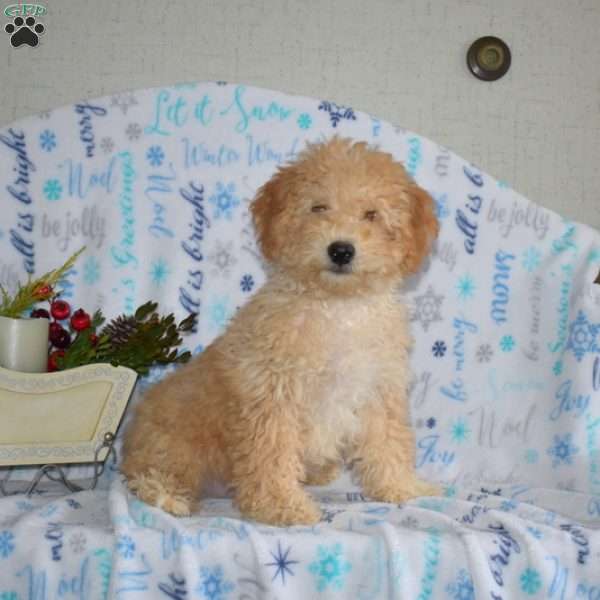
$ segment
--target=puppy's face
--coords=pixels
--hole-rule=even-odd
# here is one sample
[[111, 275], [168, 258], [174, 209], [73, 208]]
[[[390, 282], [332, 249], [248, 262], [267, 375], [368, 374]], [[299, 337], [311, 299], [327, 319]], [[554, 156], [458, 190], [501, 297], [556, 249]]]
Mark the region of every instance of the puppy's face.
[[431, 197], [408, 178], [403, 167], [388, 154], [369, 149], [366, 144], [335, 138], [330, 142], [309, 146], [294, 163], [282, 168], [259, 191], [252, 205], [252, 212], [262, 251], [266, 259], [282, 268], [297, 280], [324, 288], [334, 293], [349, 293], [377, 288], [418, 270], [439, 230]]

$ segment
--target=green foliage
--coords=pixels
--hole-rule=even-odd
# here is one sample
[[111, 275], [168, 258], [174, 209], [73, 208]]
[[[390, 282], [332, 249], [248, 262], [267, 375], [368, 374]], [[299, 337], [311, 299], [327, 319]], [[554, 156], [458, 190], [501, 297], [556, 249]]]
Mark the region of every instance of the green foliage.
[[29, 310], [37, 303], [43, 300], [47, 300], [57, 294], [53, 291], [53, 287], [59, 283], [66, 273], [75, 263], [80, 254], [86, 249], [84, 247], [70, 257], [63, 266], [47, 273], [33, 280], [29, 278], [26, 284], [18, 284], [18, 288], [14, 296], [11, 297], [5, 289], [0, 285], [0, 293], [2, 297], [0, 304], [0, 316], [12, 318], [19, 318], [25, 312]]
[[[180, 334], [192, 330], [196, 324], [197, 314], [192, 314], [176, 325], [174, 315], [161, 316], [156, 312], [157, 302], [147, 302], [139, 307], [133, 316], [121, 315], [100, 329], [104, 319], [99, 310], [94, 314], [91, 327], [79, 333], [63, 358], [58, 360], [59, 369], [71, 368], [86, 364], [104, 362], [129, 367], [142, 375], [147, 374], [150, 368], [156, 364], [185, 363], [192, 357], [190, 352], [178, 352], [176, 348], [183, 342]], [[93, 337], [98, 329], [97, 340]]]
[[[94, 313], [92, 319], [91, 326], [87, 329], [78, 333], [63, 357], [57, 357], [57, 363], [59, 370], [69, 369], [84, 365], [103, 361], [96, 360], [98, 354], [106, 351], [110, 344], [108, 336], [100, 337], [94, 332], [106, 321], [99, 310]], [[94, 344], [94, 337], [97, 338]]]

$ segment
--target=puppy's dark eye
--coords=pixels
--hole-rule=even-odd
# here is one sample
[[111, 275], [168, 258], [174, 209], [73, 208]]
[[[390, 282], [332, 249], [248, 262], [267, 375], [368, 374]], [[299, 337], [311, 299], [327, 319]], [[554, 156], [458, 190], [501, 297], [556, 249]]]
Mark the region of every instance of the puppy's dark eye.
[[313, 205], [311, 208], [311, 212], [316, 213], [324, 212], [330, 209], [327, 205], [320, 204], [318, 205]]
[[377, 215], [377, 211], [373, 210], [369, 210], [365, 212], [363, 216], [365, 220], [372, 221], [376, 220]]

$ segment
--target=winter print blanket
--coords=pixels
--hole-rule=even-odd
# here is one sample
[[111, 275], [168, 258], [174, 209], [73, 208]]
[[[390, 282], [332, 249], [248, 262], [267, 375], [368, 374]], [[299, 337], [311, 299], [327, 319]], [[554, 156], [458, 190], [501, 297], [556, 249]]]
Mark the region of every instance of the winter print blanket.
[[[86, 100], [0, 128], [0, 283], [11, 290], [19, 279], [54, 268], [83, 245], [88, 248], [63, 282], [64, 296], [74, 305], [116, 316], [152, 298], [181, 318], [194, 311], [199, 314], [198, 330], [186, 339], [189, 351], [200, 353], [265, 279], [247, 207], [257, 188], [308, 142], [336, 134], [369, 141], [403, 161], [411, 176], [435, 198], [441, 235], [427, 268], [401, 291], [410, 306], [415, 345], [411, 399], [418, 468], [423, 477], [443, 483], [445, 496], [415, 500], [399, 506], [369, 502], [346, 474], [329, 488], [315, 490], [324, 515], [319, 526], [279, 529], [241, 520], [228, 498], [208, 498], [198, 515], [179, 520], [140, 502], [127, 492], [112, 461], [97, 489], [64, 496], [57, 491], [0, 498], [0, 600], [99, 599], [401, 598], [469, 600], [483, 598], [600, 599], [600, 286], [593, 283], [600, 267], [600, 234], [537, 205], [453, 153], [419, 135], [334, 102], [298, 97], [241, 85], [220, 82], [186, 84]], [[0, 472], [12, 489], [31, 476], [31, 468]], [[158, 369], [138, 384], [133, 403], [145, 387], [165, 374]], [[68, 467], [70, 477], [89, 477], [89, 466]]]

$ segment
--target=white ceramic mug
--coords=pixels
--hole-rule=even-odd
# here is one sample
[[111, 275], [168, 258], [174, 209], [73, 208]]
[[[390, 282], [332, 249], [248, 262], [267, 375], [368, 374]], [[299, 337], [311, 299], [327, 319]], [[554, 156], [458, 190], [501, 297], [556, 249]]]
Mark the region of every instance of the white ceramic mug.
[[0, 316], [0, 366], [10, 370], [34, 373], [42, 373], [47, 371], [49, 328], [49, 320], [42, 318], [29, 318], [17, 319]]

